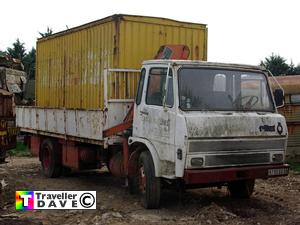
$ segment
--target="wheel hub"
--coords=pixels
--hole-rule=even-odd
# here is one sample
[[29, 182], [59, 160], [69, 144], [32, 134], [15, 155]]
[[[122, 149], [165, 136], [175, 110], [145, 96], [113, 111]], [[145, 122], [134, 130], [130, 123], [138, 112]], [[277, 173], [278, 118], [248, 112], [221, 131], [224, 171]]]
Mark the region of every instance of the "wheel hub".
[[144, 169], [144, 166], [142, 165], [139, 170], [139, 188], [141, 192], [141, 193], [145, 193], [146, 191], [146, 177]]

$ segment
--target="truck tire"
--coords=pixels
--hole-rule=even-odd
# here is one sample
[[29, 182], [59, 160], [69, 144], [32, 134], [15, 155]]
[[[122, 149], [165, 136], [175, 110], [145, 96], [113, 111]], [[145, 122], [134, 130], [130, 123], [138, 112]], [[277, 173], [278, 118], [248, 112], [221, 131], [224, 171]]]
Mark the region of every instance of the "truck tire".
[[154, 209], [159, 208], [160, 204], [160, 199], [161, 189], [160, 178], [156, 177], [155, 176], [155, 170], [153, 160], [151, 155], [149, 151], [145, 151], [140, 154], [138, 166], [139, 171], [138, 172], [139, 190], [141, 197], [141, 202], [143, 207], [147, 209]]
[[46, 177], [52, 178], [59, 177], [62, 173], [62, 169], [61, 156], [57, 145], [54, 141], [49, 139], [45, 139], [42, 144], [41, 149], [41, 161], [43, 173]]
[[130, 194], [135, 195], [133, 194], [138, 194], [139, 192], [139, 180], [138, 176], [134, 176], [132, 177], [128, 177], [128, 189]]
[[243, 180], [231, 182], [228, 185], [228, 189], [231, 197], [236, 198], [249, 198], [252, 194], [254, 190], [255, 182], [254, 178], [249, 180]]

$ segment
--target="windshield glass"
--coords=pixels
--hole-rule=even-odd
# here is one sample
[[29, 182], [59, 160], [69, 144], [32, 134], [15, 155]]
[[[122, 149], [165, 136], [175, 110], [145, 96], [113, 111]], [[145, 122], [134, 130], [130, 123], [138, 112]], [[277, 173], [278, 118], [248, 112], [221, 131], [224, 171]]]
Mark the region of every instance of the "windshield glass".
[[179, 96], [180, 108], [183, 110], [218, 110], [231, 111], [229, 110], [238, 111], [274, 111], [274, 109], [270, 94], [267, 87], [266, 77], [261, 73], [219, 69], [193, 68], [181, 68], [179, 71]]

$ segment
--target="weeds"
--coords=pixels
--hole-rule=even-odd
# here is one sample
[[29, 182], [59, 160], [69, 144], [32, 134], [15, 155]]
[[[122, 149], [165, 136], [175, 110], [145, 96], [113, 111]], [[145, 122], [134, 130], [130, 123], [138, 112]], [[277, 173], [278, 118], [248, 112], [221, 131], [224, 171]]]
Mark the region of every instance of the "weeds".
[[290, 169], [296, 171], [296, 172], [300, 172], [300, 162], [299, 161], [289, 160], [288, 163], [290, 165]]
[[16, 144], [16, 148], [9, 151], [8, 152], [9, 155], [12, 156], [17, 156], [22, 157], [27, 156], [31, 156], [30, 149], [25, 145], [21, 142], [17, 142]]

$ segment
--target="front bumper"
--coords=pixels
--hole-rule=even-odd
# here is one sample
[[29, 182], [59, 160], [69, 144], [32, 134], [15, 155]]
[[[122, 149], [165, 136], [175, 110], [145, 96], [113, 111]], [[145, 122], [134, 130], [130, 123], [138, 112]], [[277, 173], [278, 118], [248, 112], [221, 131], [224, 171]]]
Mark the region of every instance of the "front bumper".
[[280, 165], [266, 165], [258, 166], [238, 167], [234, 167], [218, 169], [186, 169], [184, 173], [184, 178], [185, 184], [201, 184], [220, 183], [224, 183], [232, 181], [250, 179], [257, 179], [259, 178], [264, 179], [274, 177], [287, 176], [289, 172], [289, 164], [282, 164]]

